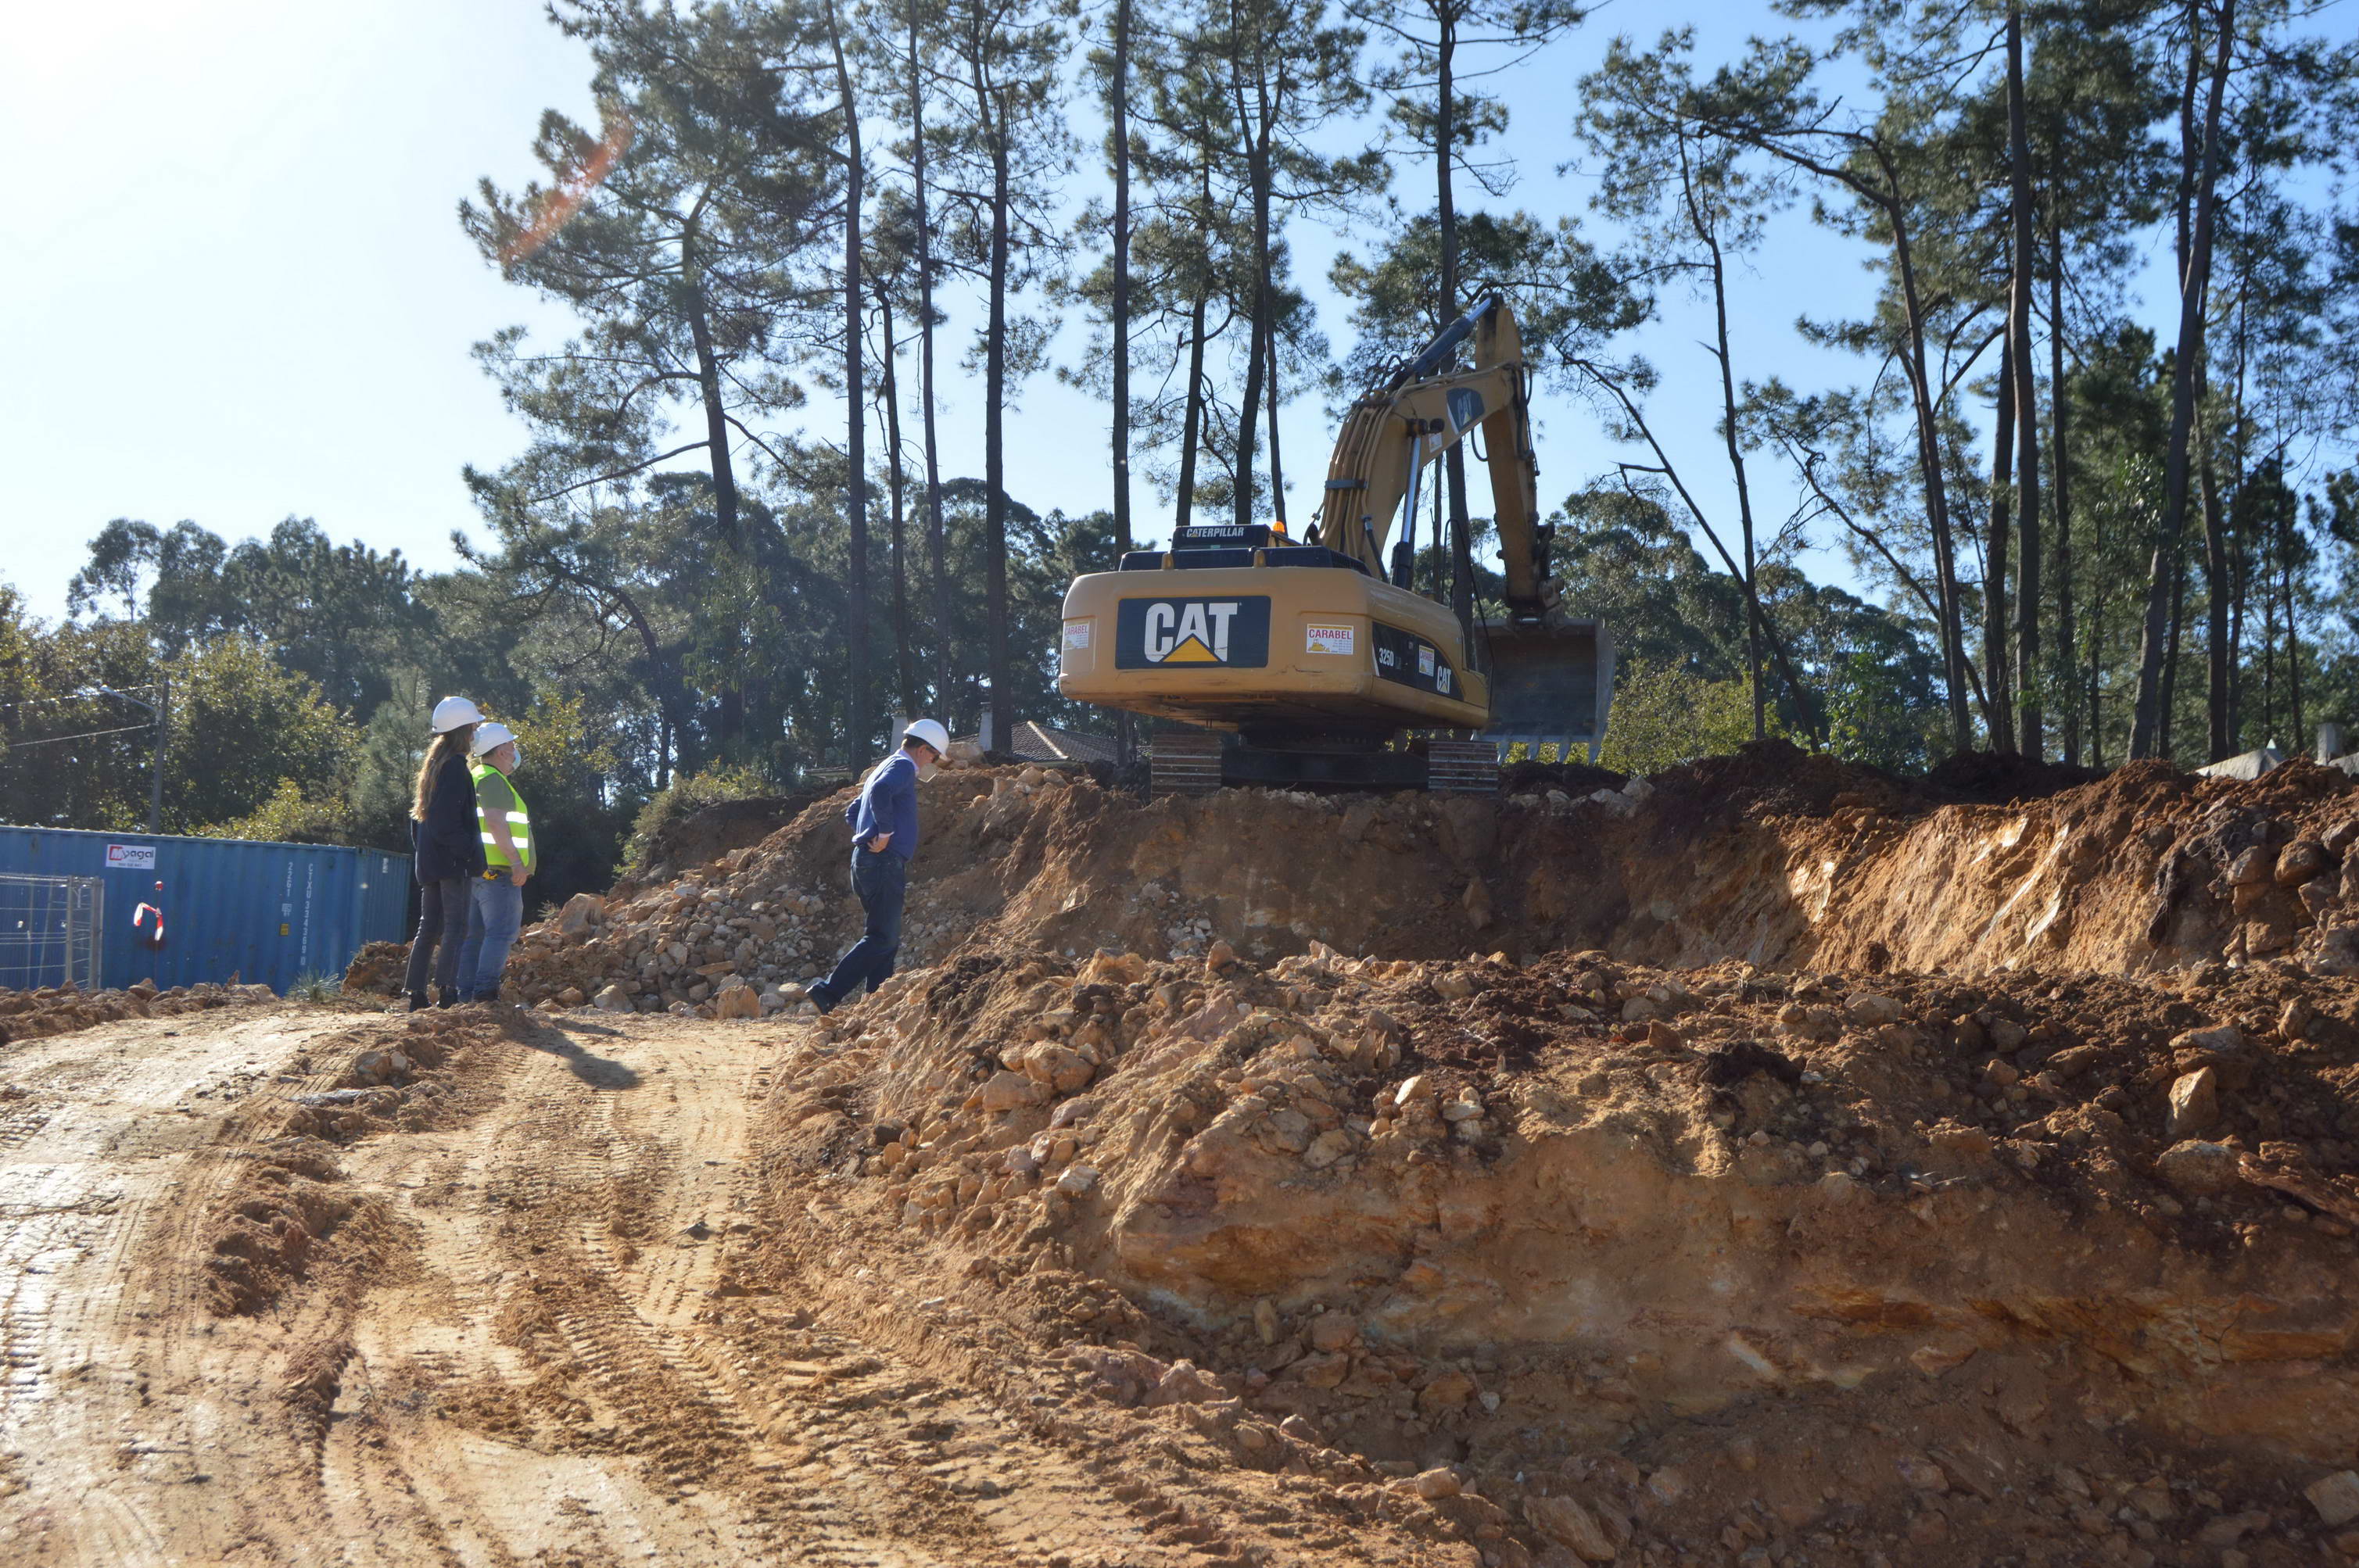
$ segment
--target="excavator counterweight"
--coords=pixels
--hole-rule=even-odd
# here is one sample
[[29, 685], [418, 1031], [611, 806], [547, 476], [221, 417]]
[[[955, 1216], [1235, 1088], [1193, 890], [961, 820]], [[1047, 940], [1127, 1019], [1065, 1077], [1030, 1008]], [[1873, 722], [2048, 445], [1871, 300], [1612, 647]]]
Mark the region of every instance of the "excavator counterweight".
[[[1528, 412], [1528, 373], [1512, 316], [1495, 297], [1444, 329], [1420, 353], [1353, 404], [1337, 438], [1318, 522], [1304, 543], [1267, 525], [1181, 526], [1168, 551], [1131, 551], [1116, 571], [1078, 578], [1065, 598], [1059, 687], [1063, 695], [1168, 721], [1152, 746], [1158, 789], [1205, 789], [1223, 783], [1494, 790], [1503, 742], [1593, 746], [1602, 737], [1611, 690], [1612, 643], [1599, 623], [1560, 616], [1547, 567]], [[1386, 553], [1397, 516], [1413, 532], [1419, 487], [1430, 463], [1479, 428], [1492, 484], [1505, 581], [1504, 616], [1464, 629], [1450, 608], [1411, 589], [1412, 540]], [[1456, 370], [1456, 357], [1471, 341], [1473, 368]]]

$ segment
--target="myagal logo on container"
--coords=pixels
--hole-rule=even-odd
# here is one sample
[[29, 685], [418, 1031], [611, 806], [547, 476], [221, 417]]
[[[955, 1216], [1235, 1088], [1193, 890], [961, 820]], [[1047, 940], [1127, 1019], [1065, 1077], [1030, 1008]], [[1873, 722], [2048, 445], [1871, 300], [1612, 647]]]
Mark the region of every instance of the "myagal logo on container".
[[105, 868], [110, 869], [153, 870], [156, 865], [157, 850], [154, 845], [132, 845], [110, 843], [105, 848]]
[[1117, 668], [1140, 668], [1203, 666], [1259, 667], [1266, 665], [1270, 605], [1267, 596], [1244, 596], [1234, 598], [1176, 598], [1124, 600], [1117, 608]]

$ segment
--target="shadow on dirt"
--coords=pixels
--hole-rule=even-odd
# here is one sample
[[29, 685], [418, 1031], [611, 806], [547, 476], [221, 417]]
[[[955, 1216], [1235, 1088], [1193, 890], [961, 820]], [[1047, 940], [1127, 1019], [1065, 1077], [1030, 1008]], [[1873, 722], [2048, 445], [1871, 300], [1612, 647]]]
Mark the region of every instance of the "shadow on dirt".
[[[520, 1044], [564, 1058], [570, 1072], [587, 1086], [599, 1090], [628, 1090], [641, 1086], [642, 1076], [625, 1064], [591, 1053], [561, 1029], [516, 1019], [506, 1025], [503, 1031]], [[614, 1030], [599, 1030], [600, 1033], [614, 1034]]]

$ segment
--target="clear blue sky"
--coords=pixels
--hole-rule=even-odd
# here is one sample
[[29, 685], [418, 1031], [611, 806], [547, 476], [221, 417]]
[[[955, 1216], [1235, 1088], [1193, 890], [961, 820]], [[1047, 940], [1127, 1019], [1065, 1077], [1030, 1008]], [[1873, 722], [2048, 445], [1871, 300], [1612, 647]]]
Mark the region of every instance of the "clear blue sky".
[[[112, 516], [193, 521], [235, 540], [294, 514], [437, 568], [451, 561], [449, 535], [475, 523], [458, 474], [462, 464], [497, 465], [523, 440], [469, 354], [470, 344], [514, 320], [555, 335], [565, 322], [485, 267], [456, 228], [454, 206], [484, 174], [512, 184], [532, 173], [527, 147], [545, 106], [585, 112], [586, 57], [525, 0], [118, 0], [108, 5], [20, 7], [0, 70], [0, 117], [21, 183], [17, 226], [0, 232], [0, 363], [1, 578], [53, 617], [91, 537]], [[1590, 186], [1553, 170], [1571, 153], [1569, 89], [1618, 26], [1654, 31], [1685, 18], [1733, 52], [1747, 31], [1777, 21], [1766, 7], [1678, 4], [1603, 10], [1573, 39], [1495, 82], [1510, 102], [1524, 182], [1509, 200], [1549, 216], [1586, 210]], [[1761, 265], [1737, 283], [1738, 350], [1745, 373], [1777, 373], [1805, 387], [1862, 374], [1859, 362], [1804, 348], [1791, 332], [1795, 312], [1837, 313], [1866, 297], [1857, 256], [1795, 216], [1779, 221]], [[1010, 492], [1036, 507], [1082, 511], [1108, 503], [1104, 407], [1044, 375], [1027, 388], [1010, 428]], [[1710, 507], [1727, 495], [1701, 319], [1682, 311], [1647, 330], [1642, 344], [1667, 373], [1655, 406]], [[1543, 500], [1552, 503], [1614, 458], [1586, 412], [1550, 397], [1540, 405]], [[1309, 514], [1332, 436], [1316, 396], [1294, 405], [1284, 433], [1298, 515]], [[979, 389], [951, 378], [944, 390], [945, 473], [980, 473]], [[1303, 226], [1292, 237], [1337, 351], [1349, 347], [1343, 311], [1322, 284], [1338, 236]], [[1403, 164], [1396, 182], [1408, 204], [1425, 202], [1430, 165]], [[1135, 492], [1142, 535], [1167, 522], [1143, 479]], [[1087, 169], [1072, 181], [1075, 206], [1102, 182]], [[815, 401], [816, 434], [842, 434]], [[1810, 569], [1842, 577], [1835, 560], [1821, 555]]]

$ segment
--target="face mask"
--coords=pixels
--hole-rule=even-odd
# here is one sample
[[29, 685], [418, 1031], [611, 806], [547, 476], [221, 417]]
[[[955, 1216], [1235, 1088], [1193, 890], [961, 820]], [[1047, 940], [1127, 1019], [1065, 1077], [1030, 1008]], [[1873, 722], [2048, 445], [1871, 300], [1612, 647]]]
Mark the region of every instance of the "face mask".
[[510, 770], [520, 769], [524, 761], [524, 754], [520, 742], [511, 742], [513, 753]]

